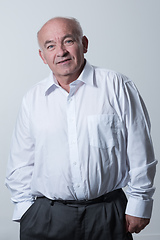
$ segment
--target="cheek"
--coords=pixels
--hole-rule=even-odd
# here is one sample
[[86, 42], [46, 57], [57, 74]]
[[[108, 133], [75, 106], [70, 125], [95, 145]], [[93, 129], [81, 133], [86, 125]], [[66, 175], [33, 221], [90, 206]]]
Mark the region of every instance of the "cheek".
[[84, 53], [83, 55], [82, 51], [79, 51], [78, 55], [77, 53], [77, 62], [78, 60], [80, 64], [83, 62], [84, 58]]
[[50, 53], [45, 54], [45, 59], [47, 63], [47, 64], [51, 64], [54, 63], [55, 58], [55, 54], [51, 53], [53, 52], [48, 52]]
[[48, 65], [54, 67], [55, 61], [55, 57], [53, 56], [49, 56], [47, 59]]
[[74, 50], [71, 54], [72, 54], [73, 57], [74, 55], [75, 60], [78, 62], [82, 60], [83, 58], [83, 54], [81, 50], [80, 49], [76, 49], [78, 50]]
[[70, 54], [71, 55], [75, 58], [77, 59], [80, 58], [81, 54], [82, 56], [82, 51], [80, 47], [76, 46], [78, 47], [75, 47], [68, 49], [68, 51]]

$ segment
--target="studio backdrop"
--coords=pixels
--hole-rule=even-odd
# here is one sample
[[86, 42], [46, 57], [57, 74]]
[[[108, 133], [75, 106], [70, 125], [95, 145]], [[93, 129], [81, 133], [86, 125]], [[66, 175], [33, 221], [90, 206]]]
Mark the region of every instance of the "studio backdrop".
[[[158, 0], [90, 0], [83, 0], [79, 1], [73, 0], [63, 0], [59, 1], [51, 0], [0, 0], [0, 104], [0, 111], [1, 115], [0, 120], [0, 240], [19, 240], [19, 224], [12, 222], [13, 205], [10, 200], [10, 194], [4, 185], [7, 161], [9, 152], [11, 137], [14, 126], [23, 95], [37, 82], [48, 76], [49, 72], [48, 66], [44, 65], [38, 54], [38, 47], [36, 35], [41, 26], [49, 19], [56, 16], [69, 16], [77, 18], [81, 24], [85, 34], [89, 40], [89, 49], [86, 57], [91, 64], [102, 67], [115, 70], [124, 74], [133, 80], [140, 92], [148, 108], [152, 126], [152, 136], [156, 155], [156, 159], [160, 159], [160, 87], [160, 32], [159, 28], [160, 24], [160, 1]], [[160, 166], [157, 164], [157, 173], [155, 181], [156, 190], [152, 219], [150, 225], [138, 235], [134, 235], [134, 239], [139, 240], [156, 240], [160, 239], [159, 209], [160, 191]]]

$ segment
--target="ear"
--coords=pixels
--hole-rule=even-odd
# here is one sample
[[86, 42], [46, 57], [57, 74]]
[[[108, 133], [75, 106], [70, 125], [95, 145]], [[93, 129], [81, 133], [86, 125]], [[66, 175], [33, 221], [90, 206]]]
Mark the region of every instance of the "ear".
[[42, 50], [39, 49], [39, 55], [43, 61], [45, 65], [46, 64], [47, 64], [46, 60], [42, 51]]
[[88, 40], [86, 36], [83, 36], [82, 40], [83, 48], [83, 53], [87, 53], [88, 47]]

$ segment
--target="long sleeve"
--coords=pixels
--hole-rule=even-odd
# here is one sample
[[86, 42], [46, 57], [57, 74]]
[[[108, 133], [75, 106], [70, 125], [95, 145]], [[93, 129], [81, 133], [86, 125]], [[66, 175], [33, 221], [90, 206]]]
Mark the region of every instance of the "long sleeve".
[[139, 217], [150, 218], [151, 216], [153, 201], [152, 197], [154, 192], [153, 182], [155, 174], [157, 161], [155, 159], [154, 153], [150, 131], [150, 123], [149, 116], [143, 101], [136, 88], [134, 84], [130, 81], [126, 82], [123, 90], [124, 92], [121, 97], [122, 102], [122, 106], [124, 106], [123, 112], [123, 116], [125, 123], [126, 127], [127, 159], [129, 166], [129, 171], [128, 194], [129, 198], [126, 213], [130, 215]]
[[7, 170], [6, 185], [10, 189], [11, 193], [11, 199], [15, 205], [15, 210], [13, 216], [13, 220], [19, 220], [28, 207], [32, 204], [33, 200], [30, 192], [31, 188], [30, 184], [31, 180], [34, 163], [34, 145], [32, 140], [30, 136], [29, 119], [29, 113], [25, 98], [24, 97], [21, 107], [17, 120], [17, 122], [13, 134], [10, 153], [9, 158]]

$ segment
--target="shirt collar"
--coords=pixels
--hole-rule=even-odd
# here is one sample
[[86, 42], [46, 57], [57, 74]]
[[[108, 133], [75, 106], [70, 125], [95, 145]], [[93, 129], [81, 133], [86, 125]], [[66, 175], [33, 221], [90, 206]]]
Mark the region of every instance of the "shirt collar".
[[94, 72], [93, 67], [89, 64], [90, 63], [86, 61], [85, 67], [84, 68], [77, 80], [79, 80], [86, 84], [94, 86], [93, 78]]
[[[93, 75], [94, 77], [94, 70], [92, 66], [90, 65], [88, 61], [87, 60], [83, 70], [77, 80], [76, 80], [72, 83], [81, 82], [92, 86], [96, 85], [94, 83]], [[47, 82], [45, 90], [45, 95], [48, 95], [57, 88], [59, 87], [59, 85], [52, 71], [47, 79]]]

